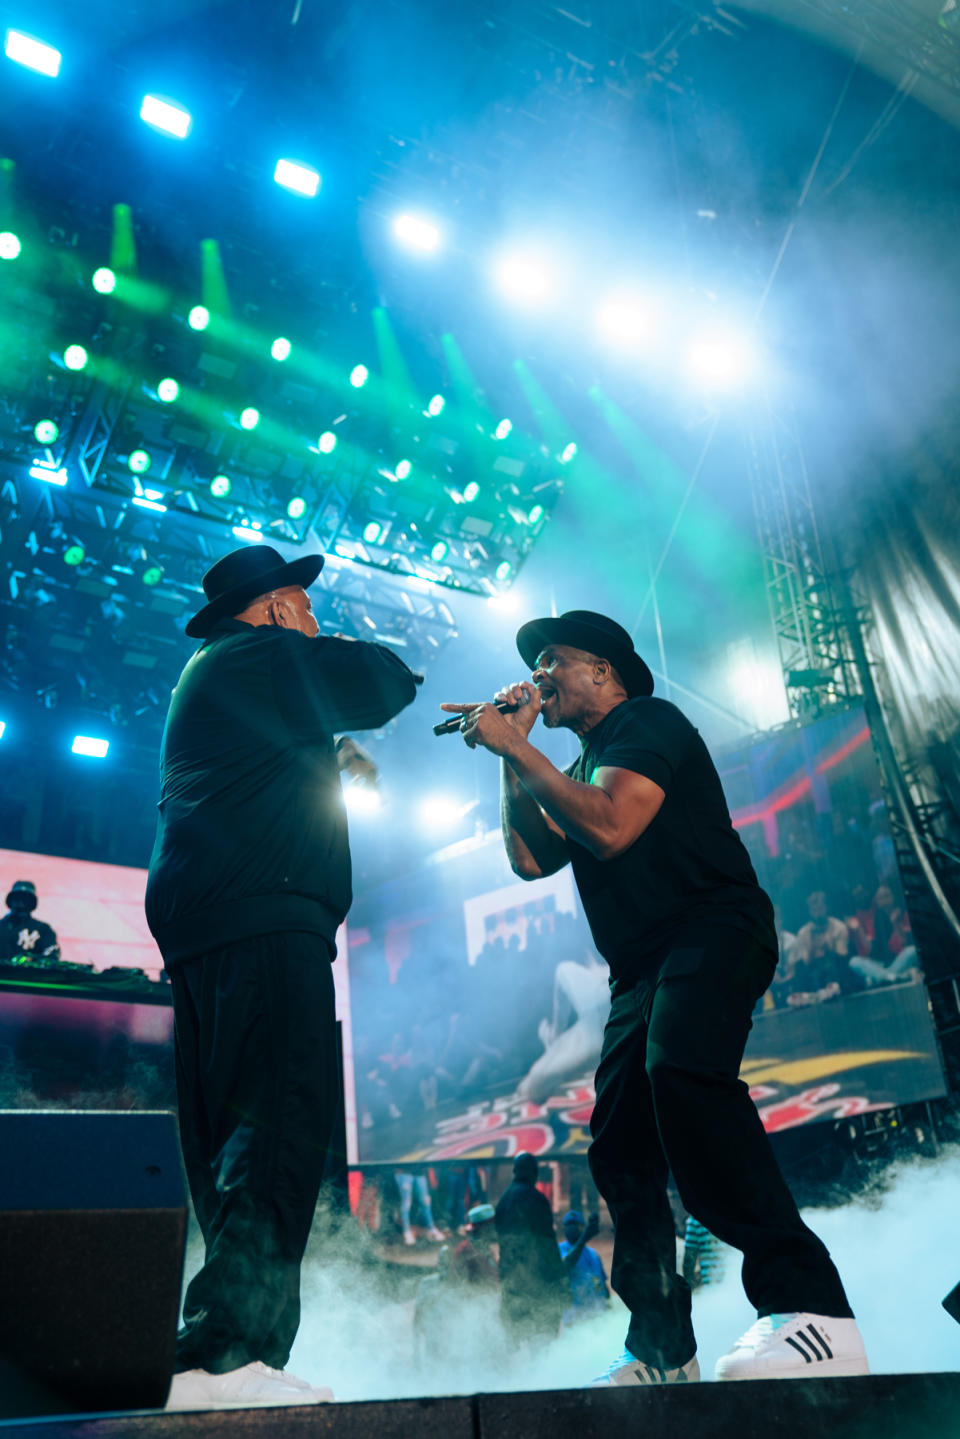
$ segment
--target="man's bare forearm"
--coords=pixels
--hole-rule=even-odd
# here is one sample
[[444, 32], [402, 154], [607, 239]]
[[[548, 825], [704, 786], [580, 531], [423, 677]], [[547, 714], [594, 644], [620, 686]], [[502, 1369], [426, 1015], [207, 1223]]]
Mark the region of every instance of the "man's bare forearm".
[[525, 878], [535, 878], [555, 872], [566, 862], [568, 856], [565, 839], [550, 827], [539, 806], [522, 784], [506, 760], [501, 759], [501, 824], [504, 843], [510, 865], [515, 873]]
[[616, 835], [616, 817], [610, 796], [598, 786], [576, 782], [554, 766], [549, 759], [525, 739], [520, 739], [504, 761], [536, 808], [545, 812], [564, 834], [599, 855], [605, 844]]

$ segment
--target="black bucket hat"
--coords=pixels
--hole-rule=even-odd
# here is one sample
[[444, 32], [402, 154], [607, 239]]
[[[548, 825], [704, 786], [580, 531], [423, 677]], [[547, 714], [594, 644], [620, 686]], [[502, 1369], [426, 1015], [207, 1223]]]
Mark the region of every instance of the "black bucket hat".
[[36, 886], [33, 881], [18, 880], [12, 886], [11, 891], [7, 894], [5, 902], [10, 910], [14, 907], [14, 900], [16, 896], [26, 896], [30, 901], [28, 905], [21, 904], [20, 908], [26, 908], [31, 912], [36, 908], [38, 901]]
[[204, 638], [220, 620], [238, 613], [259, 596], [276, 589], [294, 586], [309, 587], [316, 579], [324, 564], [324, 555], [314, 554], [286, 562], [278, 551], [268, 545], [253, 545], [232, 551], [216, 562], [203, 576], [202, 585], [208, 602], [187, 624], [185, 633], [192, 638]]
[[531, 672], [535, 667], [538, 655], [551, 644], [566, 645], [608, 660], [613, 664], [621, 678], [629, 698], [652, 695], [654, 688], [653, 677], [647, 665], [636, 652], [631, 636], [625, 629], [614, 621], [598, 613], [574, 609], [559, 616], [535, 619], [523, 625], [518, 632], [516, 642], [521, 656]]

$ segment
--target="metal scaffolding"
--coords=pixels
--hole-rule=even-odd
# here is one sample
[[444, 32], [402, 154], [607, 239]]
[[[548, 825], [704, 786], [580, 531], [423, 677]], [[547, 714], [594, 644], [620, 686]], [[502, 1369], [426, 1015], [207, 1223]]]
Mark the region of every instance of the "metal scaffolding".
[[762, 555], [767, 599], [791, 712], [795, 718], [808, 719], [837, 704], [847, 704], [860, 693], [860, 685], [838, 607], [835, 581], [826, 565], [804, 457], [793, 414], [775, 412], [768, 404], [758, 415], [745, 436], [755, 516]]

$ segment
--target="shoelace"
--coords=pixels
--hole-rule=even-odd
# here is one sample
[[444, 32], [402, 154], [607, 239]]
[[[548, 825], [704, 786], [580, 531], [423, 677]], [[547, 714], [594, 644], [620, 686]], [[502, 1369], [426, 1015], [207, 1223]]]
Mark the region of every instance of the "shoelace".
[[796, 1317], [793, 1313], [767, 1315], [757, 1320], [735, 1343], [734, 1348], [742, 1348], [755, 1347], [767, 1339], [778, 1329]]

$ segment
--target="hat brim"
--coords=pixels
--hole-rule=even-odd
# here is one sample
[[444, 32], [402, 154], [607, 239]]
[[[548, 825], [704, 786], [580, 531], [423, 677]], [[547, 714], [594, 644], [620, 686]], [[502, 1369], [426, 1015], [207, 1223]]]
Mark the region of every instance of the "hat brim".
[[325, 556], [316, 554], [296, 559], [259, 575], [256, 579], [225, 592], [194, 615], [186, 625], [185, 632], [190, 638], [205, 638], [218, 621], [236, 614], [259, 596], [276, 589], [294, 586], [308, 588], [316, 579], [323, 568]]
[[516, 638], [517, 647], [523, 660], [531, 671], [535, 668], [537, 658], [544, 648], [552, 644], [563, 644], [608, 659], [615, 666], [630, 698], [652, 695], [654, 688], [653, 675], [642, 658], [633, 651], [614, 644], [604, 631], [584, 622], [555, 617], [547, 617], [530, 621], [521, 627]]

